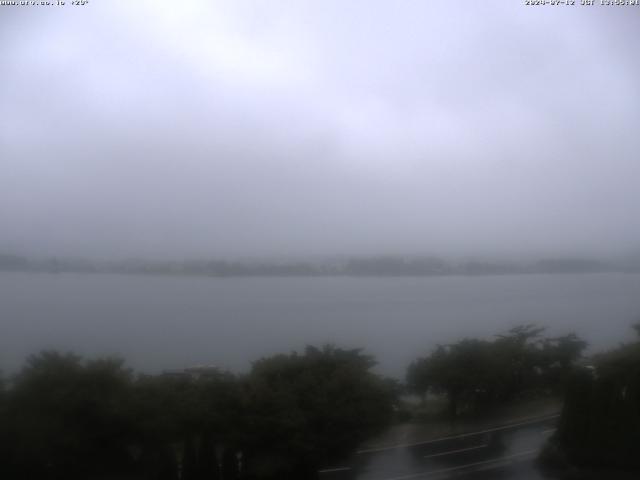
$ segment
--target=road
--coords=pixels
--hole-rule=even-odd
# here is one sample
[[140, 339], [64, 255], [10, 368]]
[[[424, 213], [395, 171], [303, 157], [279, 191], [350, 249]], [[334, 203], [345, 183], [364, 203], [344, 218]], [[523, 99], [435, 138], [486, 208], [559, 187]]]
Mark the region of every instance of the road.
[[548, 436], [554, 431], [557, 415], [550, 415], [543, 417], [524, 419], [506, 425], [475, 432], [411, 444], [404, 444], [366, 450], [357, 453], [349, 464], [322, 470], [319, 475], [320, 480], [409, 480], [459, 478], [478, 480], [499, 478], [503, 480], [515, 479], [522, 480], [538, 480], [544, 478], [535, 465], [535, 459]]

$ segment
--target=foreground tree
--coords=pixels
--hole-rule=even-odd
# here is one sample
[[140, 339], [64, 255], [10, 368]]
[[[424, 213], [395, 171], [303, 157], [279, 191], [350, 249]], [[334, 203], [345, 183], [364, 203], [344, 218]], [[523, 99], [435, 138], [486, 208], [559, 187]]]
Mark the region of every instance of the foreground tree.
[[512, 400], [526, 393], [533, 392], [550, 393], [558, 388], [587, 344], [574, 335], [555, 338], [545, 338], [541, 336], [543, 329], [532, 325], [523, 325], [511, 329], [507, 334], [499, 335], [493, 340], [467, 339], [445, 346], [440, 345], [427, 357], [419, 358], [410, 365], [407, 371], [407, 383], [410, 390], [421, 395], [431, 392], [446, 395], [448, 402], [448, 412], [451, 419], [463, 412], [480, 412]]
[[3, 471], [9, 463], [10, 459], [9, 452], [10, 437], [7, 429], [8, 421], [7, 402], [6, 385], [1, 369], [0, 371], [0, 477], [4, 478], [3, 475]]
[[346, 456], [356, 448], [358, 444], [388, 424], [392, 415], [394, 396], [393, 386], [370, 371], [375, 363], [371, 357], [362, 354], [360, 350], [344, 350], [329, 346], [319, 349], [309, 346], [303, 354], [278, 355], [255, 362], [247, 379], [248, 409], [245, 444], [247, 449], [249, 473], [257, 478], [308, 478], [321, 466]]
[[[576, 371], [570, 378], [564, 407], [557, 432], [545, 452], [544, 458], [554, 465], [575, 465], [592, 468], [619, 468], [640, 471], [640, 338], [633, 342], [594, 357], [592, 365]], [[637, 324], [634, 329], [640, 334]]]
[[212, 368], [202, 368], [197, 371], [193, 370], [157, 376], [142, 376], [134, 384], [132, 400], [135, 438], [132, 447], [138, 461], [138, 470], [146, 473], [146, 478], [171, 479], [179, 477], [184, 480], [224, 478], [224, 473], [234, 468], [233, 461], [227, 458], [229, 453], [239, 451], [238, 434], [244, 409], [240, 386], [235, 376]]
[[16, 378], [6, 402], [7, 418], [6, 432], [12, 440], [8, 446], [10, 461], [8, 465], [11, 474], [8, 478], [34, 478], [59, 479], [89, 478], [97, 472], [115, 472], [128, 469], [130, 459], [125, 448], [129, 434], [130, 420], [127, 416], [125, 406], [129, 393], [131, 375], [118, 360], [102, 360], [83, 364], [78, 356], [69, 354], [65, 355], [53, 352], [47, 352], [30, 357], [26, 366]]
[[208, 367], [194, 368], [168, 374], [135, 377], [119, 360], [109, 359], [86, 361], [75, 355], [46, 352], [30, 357], [22, 371], [6, 387], [0, 381], [0, 478], [60, 480], [67, 479], [187, 480], [313, 478], [319, 466], [347, 455], [363, 440], [383, 427], [390, 420], [395, 392], [390, 384], [370, 371], [375, 361], [358, 350], [308, 347], [303, 354], [278, 355], [257, 361], [249, 374], [240, 377]]

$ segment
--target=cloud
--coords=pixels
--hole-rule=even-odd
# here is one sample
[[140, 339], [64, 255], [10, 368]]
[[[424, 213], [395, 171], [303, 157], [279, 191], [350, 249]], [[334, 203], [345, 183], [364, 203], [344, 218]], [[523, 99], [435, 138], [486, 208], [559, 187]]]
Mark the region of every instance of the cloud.
[[446, 4], [371, 2], [113, 2], [96, 2], [84, 8], [7, 8], [2, 27], [0, 110], [0, 220], [0, 249], [100, 256], [286, 255], [357, 253], [617, 252], [638, 247], [640, 231], [635, 222], [640, 204], [633, 179], [639, 176], [637, 127], [640, 98], [638, 88], [637, 21], [620, 9], [593, 8], [537, 9], [502, 2]]

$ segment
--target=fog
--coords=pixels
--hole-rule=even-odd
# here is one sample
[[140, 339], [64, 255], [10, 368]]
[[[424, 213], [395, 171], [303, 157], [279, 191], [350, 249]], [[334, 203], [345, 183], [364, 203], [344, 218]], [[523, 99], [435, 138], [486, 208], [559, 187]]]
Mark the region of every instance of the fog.
[[525, 7], [522, 2], [286, 2], [114, 1], [92, 1], [84, 6], [2, 6], [0, 13], [0, 251], [24, 254], [109, 258], [132, 257], [295, 256], [357, 254], [518, 255], [630, 253], [640, 249], [638, 127], [640, 116], [638, 39], [640, 23], [636, 7]]

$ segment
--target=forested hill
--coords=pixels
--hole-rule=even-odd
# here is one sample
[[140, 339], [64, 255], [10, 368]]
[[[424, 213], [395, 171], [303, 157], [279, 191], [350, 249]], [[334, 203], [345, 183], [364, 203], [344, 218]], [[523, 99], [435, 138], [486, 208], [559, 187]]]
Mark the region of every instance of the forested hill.
[[64, 272], [89, 273], [146, 274], [171, 275], [189, 275], [223, 277], [230, 276], [416, 276], [473, 275], [591, 273], [615, 272], [640, 273], [640, 257], [630, 257], [623, 260], [609, 261], [587, 258], [550, 258], [527, 261], [502, 261], [477, 259], [447, 260], [436, 257], [412, 257], [390, 256], [359, 257], [314, 261], [202, 260], [149, 260], [133, 259], [110, 261], [73, 258], [36, 258], [0, 253], [0, 271], [64, 273]]

